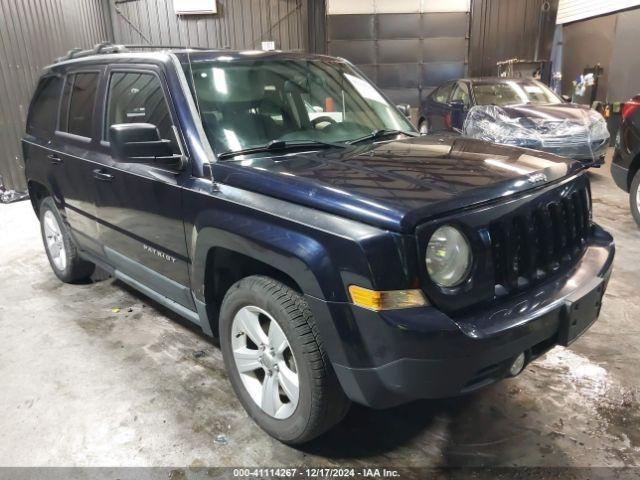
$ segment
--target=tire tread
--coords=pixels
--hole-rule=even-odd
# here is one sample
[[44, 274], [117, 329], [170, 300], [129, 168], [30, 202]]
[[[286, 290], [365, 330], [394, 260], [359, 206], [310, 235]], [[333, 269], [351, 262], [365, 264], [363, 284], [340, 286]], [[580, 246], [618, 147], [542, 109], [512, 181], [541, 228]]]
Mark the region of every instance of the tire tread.
[[85, 280], [91, 276], [95, 269], [95, 264], [82, 259], [76, 246], [73, 240], [69, 234], [69, 230], [64, 218], [60, 214], [54, 201], [51, 197], [44, 197], [40, 203], [38, 211], [41, 224], [41, 229], [44, 242], [44, 231], [42, 226], [45, 210], [51, 210], [58, 221], [68, 257], [67, 260], [67, 268], [63, 273], [56, 269], [49, 256], [45, 240], [45, 250], [50, 262], [52, 268], [57, 277], [65, 283], [74, 283]]
[[[297, 334], [311, 368], [312, 378], [312, 403], [310, 417], [305, 429], [296, 439], [288, 440], [288, 444], [297, 444], [304, 443], [324, 433], [344, 418], [350, 406], [350, 402], [342, 390], [327, 355], [314, 318], [309, 306], [303, 297], [297, 292], [286, 285], [269, 277], [258, 275], [254, 275], [243, 279], [236, 283], [237, 288], [247, 288], [259, 294], [271, 296], [285, 311], [290, 322]], [[233, 286], [230, 291], [234, 290]]]
[[635, 174], [631, 182], [629, 198], [630, 208], [633, 217], [638, 226], [640, 226], [640, 205], [636, 203], [638, 189], [640, 189], [640, 169]]

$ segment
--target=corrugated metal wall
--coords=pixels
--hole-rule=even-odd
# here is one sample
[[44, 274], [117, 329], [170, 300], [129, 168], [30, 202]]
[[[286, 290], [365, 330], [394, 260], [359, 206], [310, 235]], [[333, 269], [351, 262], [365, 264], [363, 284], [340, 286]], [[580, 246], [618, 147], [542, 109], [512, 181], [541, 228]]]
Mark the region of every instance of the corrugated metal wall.
[[308, 33], [309, 43], [308, 47], [310, 52], [323, 54], [327, 52], [327, 41], [326, 0], [311, 0], [309, 3], [309, 12]]
[[314, 0], [217, 0], [218, 13], [214, 15], [192, 15], [178, 16], [174, 13], [173, 0], [132, 0], [125, 2], [111, 2], [115, 40], [119, 43], [133, 44], [187, 45], [197, 47], [244, 49], [260, 49], [262, 41], [275, 41], [276, 48], [286, 50], [307, 50], [309, 42], [308, 33], [308, 3]]
[[505, 0], [472, 0], [469, 63], [469, 76], [497, 75], [496, 62], [513, 58], [533, 60], [537, 51], [539, 60], [549, 60], [558, 5], [558, 0], [521, 0], [517, 1]]
[[274, 41], [277, 49], [323, 51], [325, 47], [325, 0], [217, 0], [218, 14], [212, 15], [176, 16], [172, 0], [0, 0], [0, 152], [0, 172], [8, 188], [25, 189], [19, 140], [23, 133], [29, 101], [41, 69], [73, 47], [87, 48], [106, 40], [129, 44], [186, 45], [217, 48], [248, 49], [260, 48], [262, 41]]
[[19, 140], [23, 133], [29, 101], [42, 68], [70, 49], [76, 47], [88, 47], [111, 38], [111, 32], [108, 8], [103, 0], [0, 0], [0, 153], [0, 172], [7, 187], [22, 190], [26, 187], [24, 177]]

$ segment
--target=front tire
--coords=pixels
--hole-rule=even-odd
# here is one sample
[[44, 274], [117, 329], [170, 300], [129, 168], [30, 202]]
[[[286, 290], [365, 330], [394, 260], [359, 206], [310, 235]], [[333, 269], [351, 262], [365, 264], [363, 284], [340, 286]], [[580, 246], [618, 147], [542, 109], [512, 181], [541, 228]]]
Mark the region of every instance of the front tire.
[[325, 351], [308, 304], [300, 294], [283, 284], [267, 277], [250, 276], [232, 285], [222, 303], [220, 315], [220, 341], [226, 368], [231, 383], [244, 408], [257, 424], [270, 435], [287, 444], [301, 444], [319, 436], [339, 422], [347, 413], [350, 403], [340, 386]]
[[635, 174], [631, 184], [630, 191], [630, 207], [632, 215], [639, 227], [640, 225], [640, 169]]
[[47, 197], [42, 200], [39, 209], [39, 215], [41, 227], [41, 232], [47, 256], [52, 269], [57, 277], [65, 283], [73, 283], [88, 279], [95, 270], [95, 265], [80, 258], [77, 248], [71, 238], [65, 223], [57, 208], [55, 203], [51, 197]]

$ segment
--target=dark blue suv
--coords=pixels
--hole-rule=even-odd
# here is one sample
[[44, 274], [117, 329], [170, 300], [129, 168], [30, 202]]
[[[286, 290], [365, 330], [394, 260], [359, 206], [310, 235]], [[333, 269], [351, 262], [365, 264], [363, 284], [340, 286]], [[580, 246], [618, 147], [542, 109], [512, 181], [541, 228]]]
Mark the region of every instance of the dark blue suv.
[[23, 148], [29, 190], [52, 269], [63, 282], [85, 280], [97, 266], [202, 328], [220, 342], [230, 382], [250, 416], [271, 435], [290, 444], [308, 441], [340, 422], [352, 401], [380, 409], [417, 399], [444, 397], [470, 392], [522, 370], [526, 364], [556, 345], [568, 345], [595, 321], [611, 270], [615, 247], [611, 236], [592, 222], [589, 180], [581, 164], [544, 154], [462, 138], [448, 140], [421, 138], [395, 106], [350, 64], [336, 58], [282, 52], [166, 50], [139, 53], [123, 46], [101, 45], [94, 50], [71, 54], [45, 69], [31, 102]]

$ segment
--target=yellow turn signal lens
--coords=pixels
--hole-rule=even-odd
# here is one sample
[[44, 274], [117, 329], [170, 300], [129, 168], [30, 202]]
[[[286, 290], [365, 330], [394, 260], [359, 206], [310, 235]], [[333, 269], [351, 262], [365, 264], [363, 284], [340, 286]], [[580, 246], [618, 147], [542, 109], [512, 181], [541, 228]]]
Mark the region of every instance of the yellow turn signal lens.
[[349, 291], [352, 302], [356, 305], [364, 308], [376, 311], [417, 307], [429, 305], [421, 290], [416, 290], [375, 291], [354, 285], [349, 285]]

